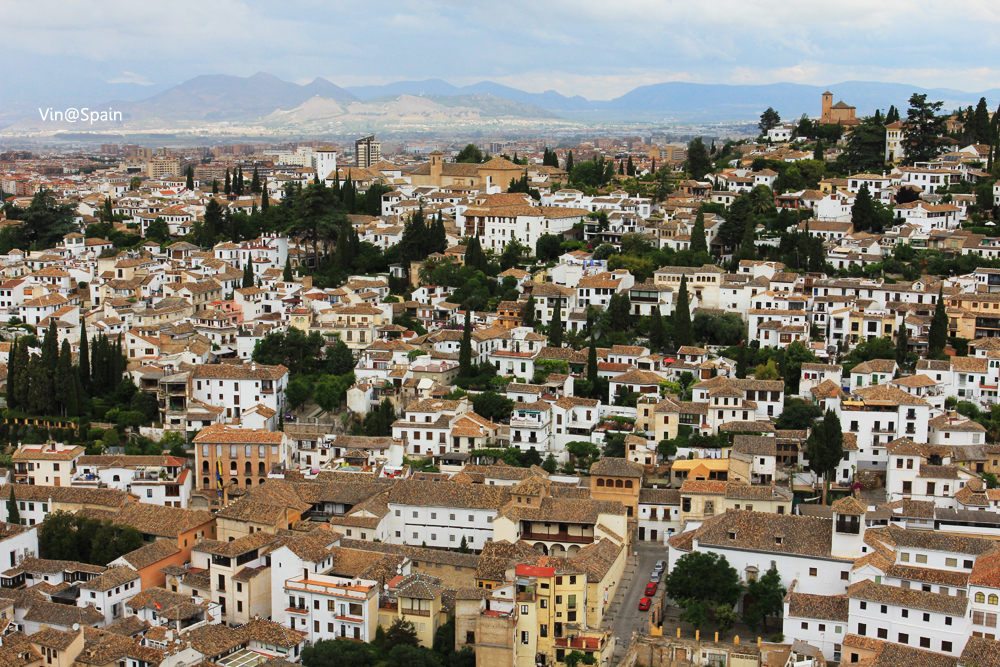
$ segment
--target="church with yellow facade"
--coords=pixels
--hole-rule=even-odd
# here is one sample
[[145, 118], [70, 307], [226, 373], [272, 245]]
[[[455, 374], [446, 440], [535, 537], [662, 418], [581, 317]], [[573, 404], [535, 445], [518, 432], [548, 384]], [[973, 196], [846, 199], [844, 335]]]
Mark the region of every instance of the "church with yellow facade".
[[435, 151], [430, 154], [430, 162], [423, 164], [409, 173], [412, 184], [416, 186], [432, 186], [440, 188], [455, 187], [481, 188], [489, 192], [499, 187], [499, 192], [506, 192], [512, 180], [520, 178], [528, 167], [517, 165], [502, 157], [496, 157], [483, 164], [444, 162], [441, 151]]
[[829, 91], [822, 93], [822, 108], [819, 123], [824, 125], [828, 124], [852, 126], [860, 124], [860, 122], [855, 116], [856, 112], [856, 108], [840, 101], [835, 104], [833, 102], [833, 94]]

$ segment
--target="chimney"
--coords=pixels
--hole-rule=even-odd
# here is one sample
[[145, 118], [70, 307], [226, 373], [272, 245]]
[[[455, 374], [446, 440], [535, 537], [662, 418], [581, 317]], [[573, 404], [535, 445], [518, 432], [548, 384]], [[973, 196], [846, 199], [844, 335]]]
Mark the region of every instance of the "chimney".
[[761, 637], [758, 637], [757, 640], [757, 645], [759, 649], [761, 645]]
[[679, 639], [681, 636], [681, 628], [679, 627], [677, 627], [676, 632], [676, 637]]
[[734, 645], [739, 645], [739, 637], [738, 635], [734, 637]]
[[696, 641], [700, 641], [700, 630], [697, 630], [696, 628], [696, 633], [695, 637]]
[[719, 633], [720, 632], [716, 631], [714, 637], [714, 641], [717, 643], [719, 640]]

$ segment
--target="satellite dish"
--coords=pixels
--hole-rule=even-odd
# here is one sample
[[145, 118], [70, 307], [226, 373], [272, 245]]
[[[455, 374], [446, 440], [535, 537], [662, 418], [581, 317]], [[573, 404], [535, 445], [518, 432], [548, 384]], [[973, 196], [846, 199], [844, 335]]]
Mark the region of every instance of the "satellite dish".
[[75, 631], [79, 630], [80, 626], [79, 623], [73, 623], [72, 628], [73, 631]]

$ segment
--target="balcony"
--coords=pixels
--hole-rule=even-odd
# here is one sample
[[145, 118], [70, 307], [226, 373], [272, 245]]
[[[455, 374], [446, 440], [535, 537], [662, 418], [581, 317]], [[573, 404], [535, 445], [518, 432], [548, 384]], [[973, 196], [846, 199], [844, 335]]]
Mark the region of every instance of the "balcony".
[[567, 532], [545, 533], [525, 532], [521, 534], [521, 540], [529, 540], [589, 544], [594, 542], [594, 536], [578, 535], [571, 535]]
[[432, 611], [428, 610], [413, 608], [403, 607], [399, 609], [403, 615], [408, 615], [429, 617]]
[[297, 606], [295, 607], [290, 607], [286, 608], [286, 612], [307, 615], [310, 610], [304, 606]]

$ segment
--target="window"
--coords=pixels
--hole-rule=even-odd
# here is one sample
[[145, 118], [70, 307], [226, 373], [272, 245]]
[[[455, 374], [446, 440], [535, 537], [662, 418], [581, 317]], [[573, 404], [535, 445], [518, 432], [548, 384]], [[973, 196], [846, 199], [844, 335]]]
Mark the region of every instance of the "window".
[[910, 554], [906, 552], [902, 552], [900, 555], [900, 561], [903, 562], [909, 562], [910, 560]]
[[857, 634], [860, 636], [866, 636], [866, 624], [862, 623], [858, 624]]
[[919, 646], [922, 648], [928, 648], [928, 650], [931, 646], [931, 642], [929, 638], [925, 637], [921, 637], [919, 642]]
[[867, 608], [867, 602], [862, 600], [859, 604], [859, 608], [862, 610], [866, 610]]
[[986, 597], [984, 593], [980, 591], [976, 593], [974, 597], [974, 601], [981, 604], [985, 603], [986, 599]]
[[926, 622], [930, 622], [930, 614], [928, 613], [924, 613], [923, 616], [923, 621]]
[[899, 632], [897, 641], [901, 644], [908, 644], [908, 640], [909, 640], [908, 634], [904, 633], [900, 633]]
[[877, 635], [879, 639], [887, 639], [888, 637], [888, 630], [885, 628], [879, 628], [877, 631]]
[[817, 568], [809, 568], [809, 576], [814, 577], [818, 575]]
[[888, 614], [887, 613], [888, 610], [887, 605], [881, 605], [880, 608], [880, 613], [884, 614]]
[[922, 564], [926, 564], [927, 562], [927, 555], [925, 554], [916, 554], [915, 558], [916, 562]]
[[849, 580], [849, 572], [847, 571], [842, 571], [841, 574], [840, 578], [845, 581]]
[[949, 567], [957, 567], [957, 559], [955, 558], [946, 558], [946, 566]]
[[801, 625], [801, 629], [804, 630], [808, 630], [809, 628], [809, 624], [806, 622], [802, 622]]
[[953, 650], [951, 641], [941, 641], [941, 652], [950, 652]]
[[521, 634], [521, 644], [529, 644], [529, 632], [527, 631], [522, 631]]

